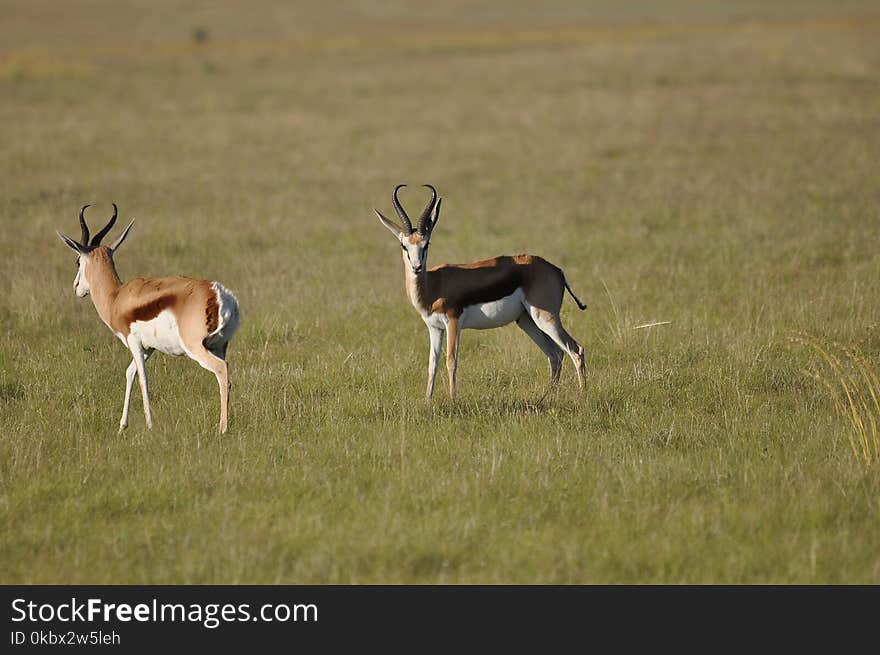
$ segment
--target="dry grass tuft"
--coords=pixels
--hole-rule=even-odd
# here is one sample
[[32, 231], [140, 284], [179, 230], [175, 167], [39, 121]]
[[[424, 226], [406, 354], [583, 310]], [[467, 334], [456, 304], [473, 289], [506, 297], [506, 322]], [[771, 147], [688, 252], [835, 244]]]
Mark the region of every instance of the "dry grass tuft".
[[877, 427], [880, 422], [880, 380], [872, 364], [857, 347], [847, 346], [838, 343], [824, 344], [816, 338], [807, 336], [792, 337], [792, 342], [807, 347], [819, 356], [818, 360], [811, 363], [804, 372], [823, 386], [829, 393], [837, 414], [845, 420], [849, 428], [846, 433], [853, 456], [865, 466], [872, 466], [880, 462], [880, 432]]

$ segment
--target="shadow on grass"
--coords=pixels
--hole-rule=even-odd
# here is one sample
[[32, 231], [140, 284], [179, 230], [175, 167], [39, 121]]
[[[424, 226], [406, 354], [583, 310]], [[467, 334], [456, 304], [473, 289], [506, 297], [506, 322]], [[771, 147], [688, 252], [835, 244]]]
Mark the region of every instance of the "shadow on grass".
[[0, 383], [0, 402], [6, 402], [18, 400], [24, 397], [24, 391], [20, 384], [5, 382], [7, 383]]
[[579, 406], [574, 402], [559, 388], [552, 388], [545, 391], [542, 395], [529, 398], [485, 398], [463, 401], [459, 400], [453, 403], [447, 400], [438, 402], [428, 408], [435, 417], [448, 418], [484, 418], [488, 416], [542, 416], [549, 412], [562, 413], [577, 411]]

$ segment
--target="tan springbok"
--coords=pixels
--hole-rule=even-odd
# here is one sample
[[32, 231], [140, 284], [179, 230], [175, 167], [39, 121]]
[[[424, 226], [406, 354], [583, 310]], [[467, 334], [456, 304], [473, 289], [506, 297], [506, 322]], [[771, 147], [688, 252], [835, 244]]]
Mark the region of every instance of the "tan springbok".
[[112, 258], [131, 230], [133, 219], [111, 246], [101, 245], [101, 241], [114, 225], [119, 211], [113, 203], [113, 215], [105, 227], [90, 240], [84, 212], [89, 205], [82, 206], [79, 217], [82, 234], [78, 242], [58, 232], [58, 236], [78, 255], [77, 273], [73, 285], [77, 297], [90, 295], [100, 318], [127, 347], [133, 358], [126, 371], [126, 385], [120, 432], [127, 426], [131, 393], [135, 374], [139, 379], [147, 428], [153, 427], [145, 362], [156, 349], [170, 355], [186, 355], [215, 374], [220, 389], [220, 433], [226, 432], [228, 423], [229, 378], [226, 358], [227, 348], [240, 323], [238, 303], [234, 295], [218, 282], [176, 276], [159, 278], [135, 278], [123, 284], [118, 275]]

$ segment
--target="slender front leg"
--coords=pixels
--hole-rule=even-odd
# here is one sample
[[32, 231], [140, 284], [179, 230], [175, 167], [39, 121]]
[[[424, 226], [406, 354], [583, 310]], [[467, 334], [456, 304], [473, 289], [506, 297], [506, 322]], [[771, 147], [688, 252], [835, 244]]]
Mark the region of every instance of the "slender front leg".
[[443, 329], [429, 327], [430, 350], [429, 355], [428, 374], [428, 378], [426, 396], [426, 401], [430, 402], [433, 393], [435, 377], [439, 358], [442, 349]]
[[447, 368], [449, 379], [450, 396], [453, 401], [455, 399], [457, 366], [458, 356], [458, 347], [460, 338], [460, 334], [458, 317], [450, 317], [447, 324]]
[[130, 338], [127, 342], [132, 353], [134, 362], [136, 366], [140, 386], [142, 394], [145, 418], [148, 429], [152, 429], [152, 420], [150, 403], [149, 398], [149, 385], [146, 372], [146, 355], [139, 341], [135, 338]]
[[[137, 363], [133, 358], [126, 371], [126, 385], [123, 410], [119, 428], [120, 433], [127, 427], [129, 412], [131, 395], [134, 379], [137, 373]], [[153, 351], [152, 349], [144, 352], [144, 362], [148, 360]]]
[[137, 372], [137, 366], [134, 358], [126, 370], [126, 384], [124, 402], [121, 420], [120, 418], [119, 431], [120, 433], [128, 426], [128, 419], [131, 393], [135, 376]]

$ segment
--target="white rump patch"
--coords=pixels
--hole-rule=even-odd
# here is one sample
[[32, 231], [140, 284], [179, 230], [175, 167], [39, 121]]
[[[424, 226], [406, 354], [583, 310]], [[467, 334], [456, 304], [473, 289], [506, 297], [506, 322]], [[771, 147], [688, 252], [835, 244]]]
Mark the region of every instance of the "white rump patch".
[[218, 282], [214, 281], [212, 286], [217, 296], [219, 308], [218, 325], [217, 329], [206, 337], [206, 345], [210, 346], [229, 342], [239, 328], [240, 320], [239, 306], [235, 295]]

